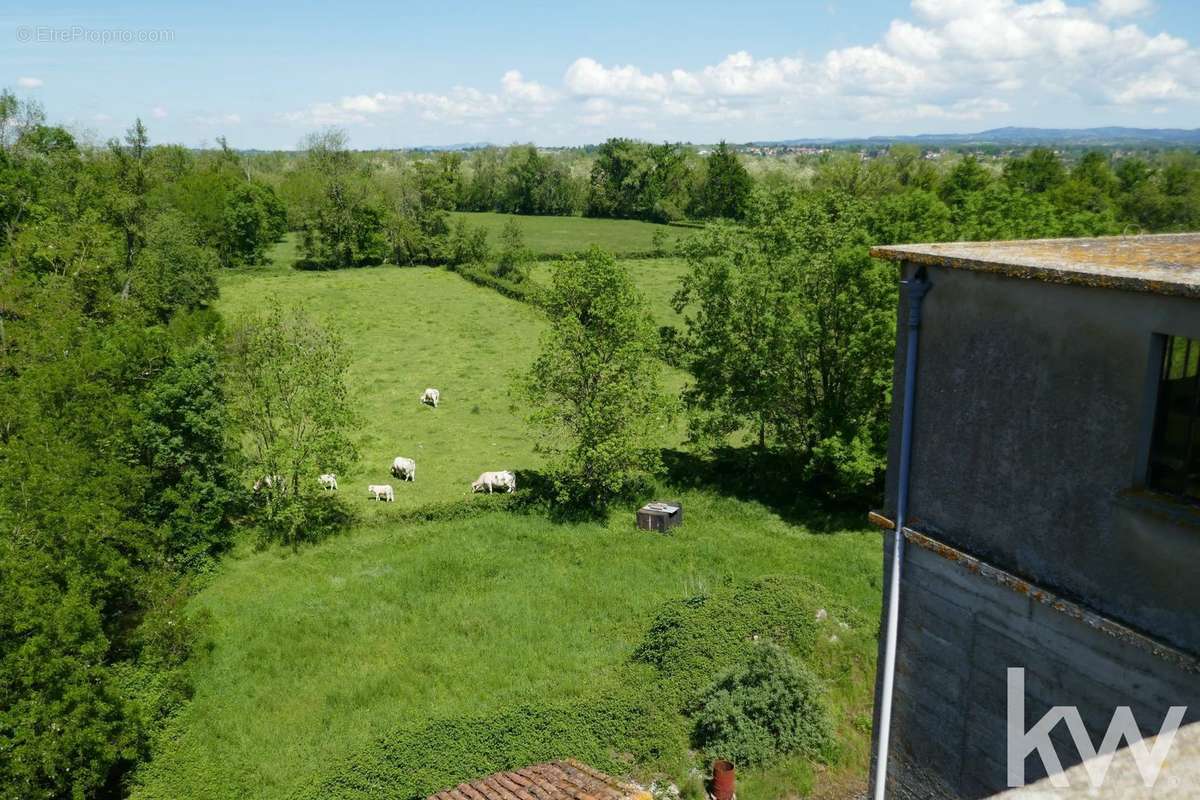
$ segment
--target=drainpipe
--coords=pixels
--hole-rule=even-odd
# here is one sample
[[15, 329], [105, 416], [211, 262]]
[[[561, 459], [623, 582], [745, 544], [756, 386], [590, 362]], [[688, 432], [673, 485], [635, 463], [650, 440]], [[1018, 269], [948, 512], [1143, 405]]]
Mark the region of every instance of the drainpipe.
[[874, 800], [884, 800], [885, 794], [897, 642], [902, 562], [905, 540], [903, 533], [907, 511], [912, 438], [912, 424], [915, 401], [916, 373], [922, 302], [930, 288], [925, 269], [921, 266], [911, 280], [901, 282], [907, 289], [909, 305], [904, 392], [897, 492], [896, 525], [894, 536], [885, 645], [875, 772]]

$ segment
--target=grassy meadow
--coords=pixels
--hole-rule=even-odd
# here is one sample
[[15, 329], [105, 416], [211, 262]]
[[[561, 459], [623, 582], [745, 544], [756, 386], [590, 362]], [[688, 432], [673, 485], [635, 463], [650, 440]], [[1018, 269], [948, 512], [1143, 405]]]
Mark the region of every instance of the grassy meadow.
[[451, 212], [453, 220], [464, 219], [471, 225], [482, 227], [488, 231], [490, 245], [497, 247], [499, 234], [506, 222], [515, 219], [521, 228], [527, 246], [539, 256], [556, 255], [582, 249], [595, 244], [618, 256], [650, 253], [654, 248], [653, 238], [656, 232], [662, 232], [665, 237], [664, 247], [669, 251], [677, 242], [695, 234], [697, 229], [692, 227], [656, 224], [637, 220], [625, 220], [579, 217], [521, 216], [490, 212]]
[[[267, 297], [287, 306], [299, 304], [318, 320], [334, 324], [348, 342], [351, 353], [349, 385], [360, 418], [355, 440], [360, 459], [349, 471], [338, 476], [340, 491], [362, 511], [376, 505], [365, 492], [369, 483], [390, 483], [396, 488], [396, 509], [469, 496], [471, 482], [484, 470], [535, 468], [538, 464], [521, 406], [508, 392], [512, 374], [527, 367], [533, 358], [544, 322], [534, 309], [472, 284], [443, 269], [382, 267], [340, 271], [251, 273], [235, 276], [225, 284], [220, 308], [229, 318], [258, 309]], [[414, 458], [418, 464], [415, 481], [401, 483], [388, 473], [395, 456]], [[442, 395], [437, 410], [418, 402], [424, 388], [437, 387]]]
[[[430, 720], [486, 715], [521, 704], [582, 700], [623, 679], [632, 653], [663, 603], [767, 575], [804, 576], [825, 588], [840, 608], [823, 624], [811, 664], [827, 682], [841, 754], [830, 767], [793, 757], [764, 770], [739, 770], [739, 795], [747, 800], [848, 797], [865, 786], [881, 576], [879, 535], [865, 529], [860, 517], [786, 508], [738, 479], [689, 468], [691, 455], [679, 453], [658, 491], [684, 501], [687, 523], [670, 537], [637, 531], [630, 509], [603, 522], [561, 523], [532, 512], [489, 511], [460, 521], [401, 522], [398, 511], [469, 496], [469, 482], [483, 469], [534, 469], [540, 464], [521, 406], [507, 391], [513, 374], [530, 364], [545, 322], [537, 310], [441, 269], [384, 267], [328, 272], [291, 271], [294, 246], [287, 241], [276, 248], [274, 265], [224, 276], [220, 310], [230, 316], [257, 309], [268, 299], [301, 305], [342, 332], [352, 357], [349, 379], [360, 417], [356, 439], [360, 461], [338, 481], [362, 519], [354, 529], [314, 546], [256, 552], [247, 545], [227, 558], [194, 602], [194, 611], [210, 614], [207, 645], [193, 663], [196, 696], [174, 720], [132, 794], [141, 800], [313, 797], [340, 765], [394, 730], [418, 730]], [[684, 266], [674, 258], [626, 261], [662, 324], [673, 321], [668, 302]], [[607, 220], [521, 218], [542, 230], [539, 247], [548, 248], [575, 225], [572, 250]], [[660, 775], [684, 783], [685, 764], [630, 764], [627, 771], [641, 780]], [[417, 480], [403, 485], [387, 473], [396, 454], [417, 459]], [[370, 502], [364, 486], [385, 481], [397, 487], [395, 505]], [[441, 389], [442, 405], [436, 411], [417, 402], [426, 385]], [[664, 430], [661, 445], [679, 447], [680, 430]], [[403, 790], [384, 787], [371, 796], [405, 798]], [[678, 390], [684, 378], [669, 371], [666, 385]], [[538, 264], [533, 279], [544, 280], [548, 265]], [[419, 760], [436, 754], [402, 753]]]

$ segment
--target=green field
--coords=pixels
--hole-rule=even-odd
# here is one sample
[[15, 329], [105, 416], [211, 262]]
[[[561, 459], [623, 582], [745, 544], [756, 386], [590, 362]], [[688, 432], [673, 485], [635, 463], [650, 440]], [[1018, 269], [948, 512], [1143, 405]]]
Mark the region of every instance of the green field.
[[[518, 400], [508, 395], [512, 374], [528, 366], [533, 357], [544, 322], [534, 309], [469, 283], [442, 269], [382, 267], [339, 271], [244, 274], [226, 282], [220, 309], [230, 316], [260, 308], [265, 298], [273, 298], [286, 306], [299, 304], [316, 318], [334, 324], [348, 342], [352, 358], [348, 384], [362, 420], [353, 438], [360, 454], [358, 464], [338, 478], [341, 492], [362, 510], [388, 511], [469, 496], [471, 482], [484, 470], [529, 469], [539, 465]], [[395, 507], [375, 509], [365, 490], [370, 483], [392, 483], [396, 489]], [[415, 481], [399, 483], [388, 472], [395, 456], [411, 457], [418, 462]], [[426, 386], [439, 389], [442, 399], [437, 410], [418, 401]]]
[[696, 228], [671, 225], [663, 225], [634, 220], [621, 220], [579, 217], [522, 216], [488, 212], [452, 212], [452, 218], [465, 220], [470, 224], [482, 227], [489, 231], [489, 241], [493, 247], [497, 246], [499, 233], [508, 220], [515, 219], [521, 228], [526, 246], [539, 255], [561, 254], [582, 249], [595, 244], [616, 255], [649, 254], [654, 248], [654, 233], [660, 231], [667, 237], [665, 246], [668, 252], [675, 243], [696, 233]]
[[[456, 521], [401, 523], [399, 511], [469, 496], [469, 482], [483, 469], [530, 469], [539, 465], [521, 405], [507, 394], [512, 374], [530, 363], [544, 322], [538, 311], [440, 269], [383, 267], [332, 272], [286, 270], [286, 242], [275, 253], [277, 265], [225, 276], [219, 309], [229, 315], [260, 308], [267, 298], [301, 306], [340, 329], [351, 351], [350, 386], [362, 420], [355, 437], [361, 459], [339, 482], [363, 520], [355, 529], [315, 546], [254, 552], [246, 545], [226, 559], [192, 607], [211, 612], [210, 644], [194, 662], [195, 698], [173, 721], [133, 797], [184, 800], [231, 797], [290, 798], [308, 793], [389, 732], [418, 729], [427, 722], [493, 713], [513, 706], [591, 698], [599, 688], [621, 681], [632, 652], [661, 604], [764, 575], [800, 575], [820, 583], [847, 611], [819, 639], [813, 665], [828, 682], [842, 754], [831, 769], [796, 759], [739, 775], [739, 796], [753, 800], [795, 797], [813, 784], [822, 797], [844, 797], [865, 785], [881, 569], [878, 534], [864, 530], [859, 517], [798, 511], [696, 469], [682, 456], [660, 490], [684, 501], [688, 522], [675, 536], [648, 535], [634, 529], [630, 510], [601, 523], [557, 523], [538, 514], [495, 511]], [[678, 260], [648, 259], [626, 262], [660, 315], [684, 266]], [[402, 486], [386, 473], [395, 454], [417, 458], [417, 481]], [[395, 505], [370, 502], [364, 490], [368, 482], [392, 482], [398, 491]], [[643, 780], [660, 768], [668, 778], [683, 781], [685, 766], [629, 764], [629, 771]], [[442, 390], [441, 408], [421, 407], [418, 395], [429, 384]], [[678, 446], [679, 430], [668, 430], [660, 444]], [[666, 384], [678, 390], [683, 377], [670, 372]], [[468, 769], [453, 780], [478, 777]]]

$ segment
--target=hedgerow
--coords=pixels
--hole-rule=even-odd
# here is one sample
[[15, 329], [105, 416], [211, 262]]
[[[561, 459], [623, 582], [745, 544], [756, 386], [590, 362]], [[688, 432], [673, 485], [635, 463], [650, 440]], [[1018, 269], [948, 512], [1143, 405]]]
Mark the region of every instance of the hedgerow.
[[492, 289], [509, 298], [534, 305], [539, 305], [539, 298], [536, 285], [529, 281], [514, 281], [494, 275], [481, 265], [475, 264], [465, 264], [454, 267], [454, 271], [465, 279], [477, 285]]

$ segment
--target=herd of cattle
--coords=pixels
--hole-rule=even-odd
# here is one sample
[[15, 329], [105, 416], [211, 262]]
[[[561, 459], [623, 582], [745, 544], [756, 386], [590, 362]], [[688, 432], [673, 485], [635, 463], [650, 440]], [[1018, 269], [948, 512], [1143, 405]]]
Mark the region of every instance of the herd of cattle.
[[[516, 490], [516, 477], [512, 471], [488, 471], [481, 474], [478, 479], [471, 484], [472, 492], [486, 491], [490, 494], [496, 491], [506, 491], [510, 493]], [[410, 458], [399, 456], [392, 461], [391, 473], [397, 480], [410, 482], [415, 481], [416, 461]], [[374, 500], [384, 502], [395, 502], [395, 491], [391, 484], [369, 484], [367, 490]], [[255, 492], [283, 484], [283, 477], [268, 475], [256, 481], [253, 486]], [[318, 476], [319, 486], [328, 491], [336, 491], [339, 489], [336, 474], [326, 473]], [[421, 395], [420, 402], [437, 408], [440, 398], [440, 392], [434, 388], [427, 388]]]

